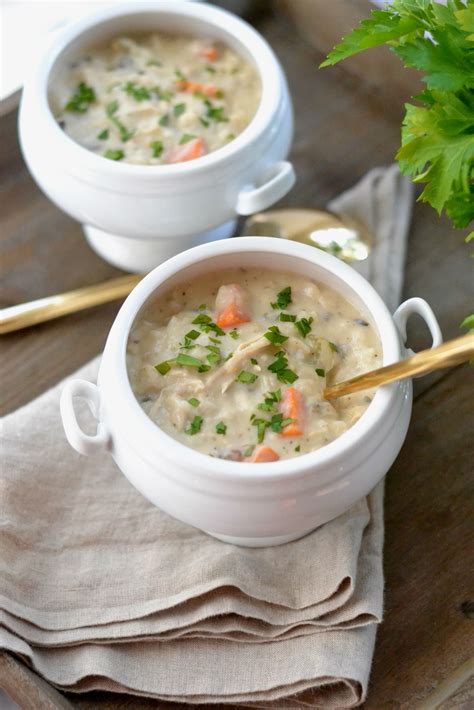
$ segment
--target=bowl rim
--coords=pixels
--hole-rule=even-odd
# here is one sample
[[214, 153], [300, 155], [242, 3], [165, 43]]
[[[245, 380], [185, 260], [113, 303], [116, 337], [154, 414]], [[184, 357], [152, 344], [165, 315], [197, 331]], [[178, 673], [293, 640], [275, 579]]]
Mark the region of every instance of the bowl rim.
[[[333, 464], [341, 464], [347, 460], [347, 454], [378, 426], [393, 405], [403, 383], [396, 382], [379, 388], [370, 404], [357, 422], [340, 436], [317, 450], [288, 459], [256, 465], [249, 462], [237, 462], [216, 458], [186, 446], [162, 430], [142, 409], [132, 389], [127, 370], [126, 351], [130, 330], [139, 311], [155, 291], [186, 268], [214, 257], [232, 254], [236, 256], [257, 252], [292, 257], [321, 268], [348, 286], [364, 304], [376, 325], [382, 346], [382, 358], [384, 366], [400, 359], [402, 345], [397, 328], [387, 307], [370, 283], [349, 266], [333, 256], [311, 246], [275, 238], [248, 236], [213, 242], [198, 246], [177, 255], [157, 267], [140, 281], [127, 298], [116, 317], [108, 338], [99, 371], [98, 386], [106, 390], [104, 408], [108, 411], [107, 398], [114, 400], [112, 412], [127, 410], [127, 428], [134, 431], [134, 444], [147, 442], [145, 447], [140, 446], [143, 457], [154, 448], [161, 459], [186, 460], [188, 468], [194, 468], [208, 477], [241, 482], [246, 479], [259, 482], [284, 478], [289, 474], [302, 475]], [[113, 373], [108, 369], [112, 365]]]
[[[61, 144], [61, 148], [68, 152], [69, 159], [98, 173], [112, 174], [115, 178], [167, 179], [175, 177], [191, 176], [215, 168], [216, 164], [229, 162], [246, 146], [255, 142], [268, 127], [279, 107], [282, 92], [281, 84], [284, 79], [278, 60], [267, 41], [246, 21], [226, 10], [194, 0], [148, 0], [135, 3], [129, 2], [96, 11], [65, 28], [53, 40], [43, 55], [36, 70], [26, 83], [26, 92], [33, 96], [35, 105], [50, 128], [52, 137]], [[83, 36], [93, 27], [104, 25], [118, 18], [141, 15], [153, 13], [176, 17], [183, 16], [208, 25], [210, 30], [217, 28], [238, 41], [250, 53], [261, 82], [261, 96], [257, 110], [250, 122], [240, 134], [226, 145], [196, 160], [168, 165], [144, 165], [108, 160], [94, 153], [75, 141], [61, 129], [49, 105], [48, 90], [50, 76], [60, 57], [74, 41]]]

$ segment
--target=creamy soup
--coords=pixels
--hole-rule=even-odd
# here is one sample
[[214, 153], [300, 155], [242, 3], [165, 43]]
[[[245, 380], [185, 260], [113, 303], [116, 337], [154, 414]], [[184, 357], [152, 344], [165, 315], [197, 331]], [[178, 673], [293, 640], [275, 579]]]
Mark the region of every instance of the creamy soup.
[[220, 148], [231, 141], [245, 129], [252, 119], [260, 102], [261, 90], [259, 76], [252, 65], [223, 44], [200, 38], [162, 33], [153, 33], [135, 37], [119, 37], [107, 46], [93, 49], [70, 65], [51, 88], [51, 105], [60, 125], [69, 136], [86, 148], [109, 159], [138, 164], [155, 165], [174, 163], [195, 159]]
[[323, 391], [327, 383], [343, 380], [381, 365], [381, 345], [374, 328], [355, 308], [330, 288], [293, 273], [240, 269], [214, 273], [173, 289], [146, 307], [135, 323], [128, 342], [128, 371], [133, 390], [144, 411], [160, 428], [185, 445], [215, 457], [239, 461], [262, 462], [289, 458], [318, 449], [338, 437], [357, 421], [369, 405], [373, 393], [360, 393], [329, 401], [324, 400]]

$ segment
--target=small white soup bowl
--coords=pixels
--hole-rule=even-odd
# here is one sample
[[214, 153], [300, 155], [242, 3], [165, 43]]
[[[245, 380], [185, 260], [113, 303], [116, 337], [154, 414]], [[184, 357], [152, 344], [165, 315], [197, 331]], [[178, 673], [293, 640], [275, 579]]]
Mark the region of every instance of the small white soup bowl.
[[[246, 546], [271, 546], [294, 540], [347, 510], [356, 501], [367, 494], [388, 471], [403, 443], [411, 414], [412, 386], [408, 380], [380, 387], [362, 417], [344, 434], [319, 450], [287, 460], [258, 464], [234, 462], [211, 457], [183, 445], [164, 432], [144, 413], [132, 391], [126, 368], [126, 347], [132, 325], [146, 303], [178, 284], [211, 272], [218, 281], [220, 270], [230, 267], [247, 267], [291, 271], [328, 285], [349, 300], [377, 330], [382, 344], [384, 364], [390, 364], [405, 356], [406, 320], [414, 311], [424, 318], [431, 332], [434, 347], [442, 342], [440, 329], [431, 309], [423, 299], [412, 298], [399, 307], [393, 317], [371, 285], [352, 268], [318, 249], [289, 241], [263, 237], [244, 237], [201, 245], [176, 256], [159, 266], [141, 281], [125, 301], [110, 331], [101, 363], [97, 386], [82, 380], [69, 381], [62, 392], [61, 414], [68, 441], [78, 451], [84, 455], [107, 449], [128, 479], [145, 497], [171, 515], [224, 541]], [[92, 436], [84, 434], [77, 421], [73, 401], [76, 396], [87, 400], [99, 423], [96, 433]]]
[[[139, 2], [111, 7], [81, 21], [61, 33], [51, 45], [25, 85], [21, 103], [19, 125], [21, 145], [28, 167], [41, 188], [60, 208], [82, 223], [89, 243], [105, 259], [118, 267], [133, 271], [147, 271], [171, 256], [200, 242], [227, 237], [232, 233], [237, 215], [248, 215], [265, 209], [283, 196], [293, 186], [295, 177], [292, 165], [285, 160], [291, 144], [293, 125], [291, 100], [281, 66], [267, 42], [251, 26], [231, 13], [210, 5], [180, 0], [156, 0], [150, 3]], [[50, 105], [51, 87], [68, 65], [92, 46], [106, 42], [117, 35], [159, 30], [208, 37], [221, 41], [254, 65], [260, 77], [262, 90], [261, 100], [256, 114], [246, 129], [226, 146], [199, 159], [179, 164], [154, 166], [129, 164], [105, 159], [74, 142], [60, 127], [54, 117]]]

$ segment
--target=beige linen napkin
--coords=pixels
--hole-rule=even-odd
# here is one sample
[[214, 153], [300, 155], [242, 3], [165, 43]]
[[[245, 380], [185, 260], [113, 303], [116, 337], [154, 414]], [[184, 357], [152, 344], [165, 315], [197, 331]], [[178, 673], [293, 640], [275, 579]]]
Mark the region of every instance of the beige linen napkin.
[[[224, 544], [167, 516], [144, 499], [121, 474], [107, 454], [84, 459], [67, 445], [58, 414], [61, 384], [3, 420], [2, 466], [0, 476], [0, 646], [20, 655], [55, 686], [72, 691], [103, 689], [189, 703], [236, 703], [261, 707], [350, 707], [362, 702], [366, 692], [377, 624], [382, 616], [383, 483], [345, 514], [298, 541], [277, 548], [247, 549]], [[73, 376], [95, 380], [98, 358]], [[373, 183], [366, 183], [366, 205], [373, 193]], [[357, 200], [362, 199], [360, 187], [356, 188]]]

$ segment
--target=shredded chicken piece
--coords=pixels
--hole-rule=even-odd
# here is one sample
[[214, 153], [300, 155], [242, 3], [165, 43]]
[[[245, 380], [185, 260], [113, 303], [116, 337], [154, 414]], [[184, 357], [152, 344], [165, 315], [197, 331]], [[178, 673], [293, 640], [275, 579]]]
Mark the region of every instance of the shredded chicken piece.
[[206, 384], [206, 388], [212, 386], [216, 381], [220, 381], [221, 385], [221, 392], [224, 394], [235, 378], [236, 372], [240, 370], [244, 361], [272, 344], [262, 335], [255, 338], [251, 339], [240, 344], [234, 352], [231, 358], [227, 361], [210, 376]]

